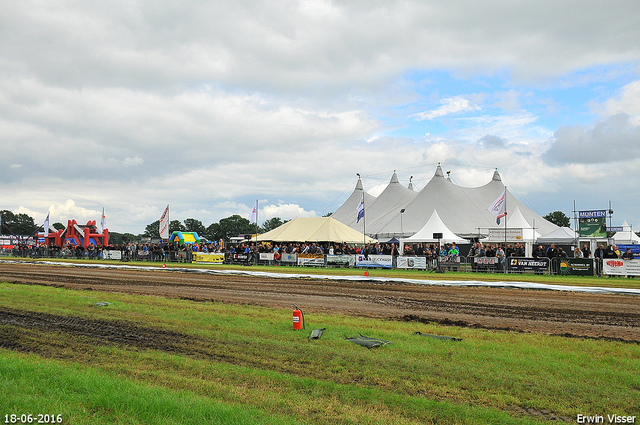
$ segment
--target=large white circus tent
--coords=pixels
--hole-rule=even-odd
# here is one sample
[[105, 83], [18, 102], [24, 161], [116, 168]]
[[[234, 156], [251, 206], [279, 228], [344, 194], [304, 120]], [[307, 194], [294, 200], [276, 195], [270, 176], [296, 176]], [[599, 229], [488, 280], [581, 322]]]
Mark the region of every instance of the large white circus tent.
[[[445, 177], [439, 163], [434, 175], [427, 185], [407, 203], [380, 202], [373, 218], [367, 215], [366, 234], [380, 240], [389, 239], [393, 237], [404, 238], [414, 235], [426, 224], [434, 210], [438, 210], [438, 215], [446, 226], [457, 236], [469, 239], [488, 237], [489, 229], [502, 227], [497, 224], [495, 216], [486, 209], [506, 190], [507, 204], [507, 211], [510, 215], [517, 210], [527, 224], [526, 228], [532, 229], [532, 234], [547, 234], [559, 229], [556, 225], [548, 221], [522, 204], [504, 185], [497, 170], [493, 174], [491, 181], [483, 186], [472, 188], [461, 187]], [[352, 227], [356, 222], [354, 213], [344, 223]], [[381, 194], [372, 205], [379, 202]], [[357, 227], [362, 231], [363, 227]]]
[[[364, 218], [358, 221], [356, 211], [357, 205], [353, 208], [351, 213], [345, 221], [341, 220], [333, 215], [331, 216], [359, 231], [371, 235], [375, 234], [376, 224], [381, 216], [392, 210], [399, 212], [415, 199], [419, 193], [404, 186], [400, 183], [395, 170], [389, 183], [382, 193], [369, 203], [365, 202], [364, 209], [365, 211]], [[400, 227], [400, 219], [398, 218], [397, 223], [388, 223], [389, 227], [397, 224], [398, 230]]]
[[[355, 188], [349, 197], [336, 211], [331, 214], [331, 217], [345, 224], [353, 221], [356, 216], [357, 208], [362, 199], [364, 200], [365, 208], [372, 204], [376, 197], [371, 195], [364, 190], [362, 182], [359, 177], [355, 187]], [[360, 222], [350, 226], [354, 229], [363, 232], [363, 224], [362, 219]]]

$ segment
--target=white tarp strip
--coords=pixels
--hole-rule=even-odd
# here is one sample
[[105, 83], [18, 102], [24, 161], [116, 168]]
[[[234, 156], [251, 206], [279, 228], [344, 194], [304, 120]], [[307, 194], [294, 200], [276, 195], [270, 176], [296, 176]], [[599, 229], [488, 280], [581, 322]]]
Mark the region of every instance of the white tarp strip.
[[[527, 282], [511, 282], [505, 281], [493, 282], [475, 281], [431, 280], [377, 277], [359, 275], [343, 276], [312, 274], [284, 273], [278, 273], [243, 270], [224, 270], [189, 268], [179, 268], [175, 267], [167, 268], [147, 266], [139, 266], [108, 264], [88, 264], [61, 262], [51, 262], [29, 261], [29, 264], [68, 266], [95, 268], [129, 269], [140, 270], [158, 270], [176, 272], [227, 275], [242, 275], [275, 278], [297, 278], [344, 281], [388, 282], [407, 283], [422, 285], [457, 286], [484, 287], [512, 288], [525, 289], [548, 290], [606, 294], [640, 295], [640, 289], [555, 285]], [[25, 261], [0, 260], [4, 263], [25, 263]]]

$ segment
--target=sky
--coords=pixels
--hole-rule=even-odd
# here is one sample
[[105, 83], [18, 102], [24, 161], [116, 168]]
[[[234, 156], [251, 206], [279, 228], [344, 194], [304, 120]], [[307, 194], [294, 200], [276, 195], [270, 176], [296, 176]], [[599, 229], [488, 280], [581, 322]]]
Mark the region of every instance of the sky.
[[510, 191], [537, 214], [561, 211], [571, 218], [574, 211], [613, 208], [612, 225], [627, 223], [640, 230], [640, 25], [640, 1], [627, 1], [389, 1], [164, 1], [26, 1], [1, 3], [0, 9], [0, 208], [31, 215], [40, 224], [49, 213], [52, 222], [99, 220], [104, 207], [109, 231], [139, 234], [170, 205], [170, 220], [198, 219], [207, 226], [235, 213], [247, 219], [257, 199], [260, 219], [322, 216], [336, 210], [354, 190], [358, 172], [368, 193], [379, 195], [395, 171], [401, 183], [423, 189], [440, 163], [457, 185], [475, 187], [489, 183], [496, 168]]

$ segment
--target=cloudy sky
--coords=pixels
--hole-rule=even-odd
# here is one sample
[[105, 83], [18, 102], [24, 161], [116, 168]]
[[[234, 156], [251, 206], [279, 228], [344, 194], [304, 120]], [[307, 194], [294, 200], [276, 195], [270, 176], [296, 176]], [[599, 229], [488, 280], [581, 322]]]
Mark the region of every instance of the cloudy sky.
[[110, 231], [140, 233], [171, 204], [171, 219], [197, 218], [207, 225], [236, 213], [247, 218], [256, 199], [260, 200], [260, 221], [272, 217], [320, 216], [336, 210], [349, 195], [361, 173], [366, 191], [379, 194], [396, 170], [401, 183], [424, 187], [440, 162], [456, 184], [473, 187], [488, 183], [496, 167], [512, 193], [542, 216], [557, 209], [573, 217], [574, 201], [578, 210], [607, 209], [612, 202], [614, 226], [626, 221], [640, 231], [640, 74], [640, 1], [627, 1], [374, 1], [144, 1], [24, 1], [0, 4], [0, 209], [28, 213], [41, 223], [49, 211], [53, 222], [98, 220], [104, 206]]

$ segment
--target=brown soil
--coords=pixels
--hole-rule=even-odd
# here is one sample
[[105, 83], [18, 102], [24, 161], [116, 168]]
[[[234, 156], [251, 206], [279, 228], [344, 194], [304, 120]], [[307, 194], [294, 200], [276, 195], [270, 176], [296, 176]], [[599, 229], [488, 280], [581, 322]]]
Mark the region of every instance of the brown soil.
[[[296, 304], [309, 313], [337, 313], [356, 316], [423, 322], [434, 322], [451, 325], [613, 340], [640, 343], [640, 296], [596, 294], [503, 288], [459, 287], [407, 284], [391, 282], [346, 282], [304, 278], [279, 278], [191, 273], [163, 270], [159, 271], [58, 266], [27, 264], [0, 263], [0, 280], [18, 284], [30, 284], [56, 286], [64, 288], [151, 295], [200, 301], [211, 301], [283, 308], [289, 308]], [[22, 325], [11, 322], [19, 319], [15, 312], [0, 314], [0, 324]]]

